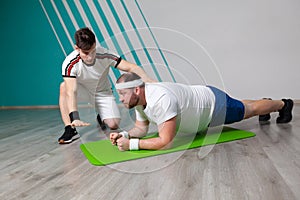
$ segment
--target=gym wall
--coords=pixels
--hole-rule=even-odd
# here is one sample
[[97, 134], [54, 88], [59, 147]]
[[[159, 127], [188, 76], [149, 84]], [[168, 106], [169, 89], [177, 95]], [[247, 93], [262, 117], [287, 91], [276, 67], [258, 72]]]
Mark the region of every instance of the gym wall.
[[1, 54], [1, 107], [14, 106], [58, 105], [58, 99], [59, 83], [61, 82], [60, 65], [64, 58], [63, 53], [56, 39], [38, 0], [5, 0], [1, 2], [0, 22]]
[[[25, 1], [17, 0], [6, 0], [2, 2], [0, 16], [2, 45], [1, 52], [2, 63], [1, 72], [1, 107], [22, 106], [58, 105], [59, 84], [62, 80], [61, 75], [61, 64], [66, 55], [72, 50], [72, 43], [74, 31], [79, 27], [89, 26], [96, 32], [98, 43], [117, 52], [128, 60], [140, 65], [154, 78], [161, 81], [171, 81], [192, 84], [212, 84], [224, 89], [233, 96], [239, 98], [256, 98], [269, 97], [274, 98], [289, 97], [300, 100], [299, 87], [300, 23], [299, 2], [290, 0], [284, 1], [277, 1], [271, 0], [259, 1], [247, 0], [243, 1], [231, 0], [225, 1], [181, 0], [169, 1], [149, 0], [137, 1], [133, 0], [109, 1], [71, 1], [29, 0]], [[110, 79], [113, 83], [120, 73], [113, 70], [110, 74]]]

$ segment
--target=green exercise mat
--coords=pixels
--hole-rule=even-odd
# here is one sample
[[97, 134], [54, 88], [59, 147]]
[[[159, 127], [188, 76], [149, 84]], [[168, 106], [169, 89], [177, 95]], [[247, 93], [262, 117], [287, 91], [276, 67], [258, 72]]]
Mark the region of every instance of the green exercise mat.
[[[191, 138], [191, 135], [181, 134], [180, 136], [176, 136], [174, 140], [173, 146], [171, 149], [163, 150], [148, 150], [130, 151], [126, 151], [122, 152], [118, 150], [117, 146], [113, 146], [109, 140], [102, 140], [93, 142], [89, 142], [79, 145], [82, 151], [91, 164], [99, 166], [136, 159], [142, 158], [175, 152], [199, 147], [218, 143], [222, 143], [251, 137], [255, 136], [255, 134], [251, 132], [243, 130], [231, 128], [232, 127], [223, 127], [223, 128], [218, 131], [206, 134], [198, 134], [194, 136], [193, 135], [194, 139]], [[222, 131], [220, 134], [220, 130]]]

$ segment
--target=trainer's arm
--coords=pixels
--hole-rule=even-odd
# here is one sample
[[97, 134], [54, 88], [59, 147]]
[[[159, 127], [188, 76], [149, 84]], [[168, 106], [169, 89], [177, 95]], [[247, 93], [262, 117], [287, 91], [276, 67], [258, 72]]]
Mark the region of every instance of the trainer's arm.
[[77, 105], [77, 83], [76, 78], [64, 78], [64, 80], [66, 88], [66, 99], [68, 108], [68, 112], [76, 111], [78, 110]]
[[154, 80], [147, 76], [147, 75], [143, 69], [135, 64], [134, 64], [122, 59], [120, 63], [118, 64], [117, 68], [123, 71], [129, 72], [133, 72], [140, 76], [144, 82], [158, 82]]
[[[67, 110], [63, 113], [69, 114], [75, 111], [79, 112], [78, 111], [77, 102], [77, 83], [76, 78], [64, 78], [64, 80], [66, 88], [66, 94]], [[90, 124], [77, 119], [72, 122], [73, 121], [70, 121], [72, 126], [86, 126], [90, 125]]]
[[155, 138], [144, 139], [140, 139], [139, 142], [139, 149], [149, 149], [154, 150], [163, 149], [167, 149], [172, 147], [172, 143], [174, 138], [176, 134], [176, 117], [174, 117], [160, 125], [159, 126], [159, 136]]

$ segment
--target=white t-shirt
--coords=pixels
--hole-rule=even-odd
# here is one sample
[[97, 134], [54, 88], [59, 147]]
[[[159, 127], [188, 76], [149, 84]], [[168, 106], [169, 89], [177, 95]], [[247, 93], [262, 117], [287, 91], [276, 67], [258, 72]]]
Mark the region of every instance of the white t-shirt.
[[159, 125], [172, 118], [176, 116], [177, 122], [177, 131], [187, 133], [195, 133], [199, 131], [203, 130], [207, 128], [211, 120], [215, 102], [215, 97], [212, 91], [208, 87], [199, 85], [195, 85], [191, 86], [177, 83], [172, 83], [163, 82], [159, 83], [145, 83], [145, 96], [147, 104], [146, 108], [144, 109], [140, 106], [136, 106], [136, 119], [139, 121], [143, 121], [148, 120], [155, 123]]
[[71, 77], [76, 78], [78, 83], [84, 86], [90, 93], [101, 92], [111, 94], [111, 86], [108, 79], [108, 75], [110, 67], [117, 67], [117, 66], [121, 60], [120, 56], [119, 56], [112, 52], [108, 50], [101, 47], [96, 47], [96, 56], [95, 63], [90, 65], [85, 64], [82, 60], [77, 50], [75, 50], [68, 55], [65, 59], [62, 65], [62, 77]]

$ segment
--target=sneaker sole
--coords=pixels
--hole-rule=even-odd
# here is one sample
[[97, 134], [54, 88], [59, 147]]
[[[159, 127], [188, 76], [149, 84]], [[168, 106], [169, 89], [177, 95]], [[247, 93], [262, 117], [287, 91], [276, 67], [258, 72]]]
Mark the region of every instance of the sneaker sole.
[[61, 140], [58, 141], [59, 144], [68, 144], [74, 141], [75, 140], [76, 140], [81, 137], [80, 136], [79, 134], [76, 135], [74, 135], [70, 140], [66, 140], [66, 141], [61, 139]]

